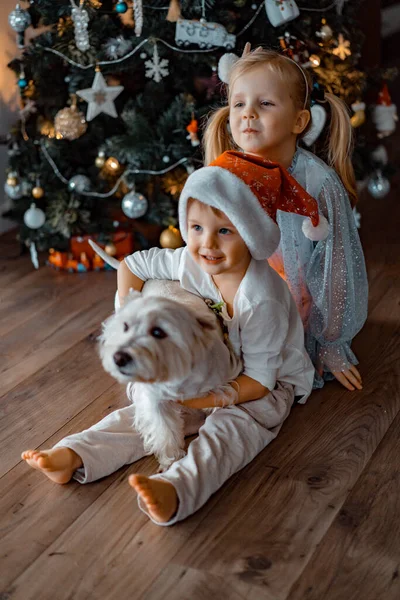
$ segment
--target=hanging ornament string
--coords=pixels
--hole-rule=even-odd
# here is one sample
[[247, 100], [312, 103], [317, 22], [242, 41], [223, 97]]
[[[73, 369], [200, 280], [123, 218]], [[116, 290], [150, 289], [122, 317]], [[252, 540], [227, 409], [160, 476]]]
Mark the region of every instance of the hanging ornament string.
[[[92, 197], [105, 198], [111, 197], [117, 190], [121, 182], [130, 174], [138, 174], [161, 175], [165, 174], [180, 165], [186, 162], [196, 160], [196, 159], [184, 157], [172, 165], [162, 170], [157, 171], [153, 170], [144, 170], [127, 168], [119, 178], [113, 188], [108, 193], [102, 193], [86, 191], [79, 191], [80, 195]], [[50, 155], [42, 140], [40, 144], [43, 154], [53, 170], [55, 174], [63, 183], [67, 185], [69, 184], [69, 180], [65, 178], [59, 170], [56, 164]]]

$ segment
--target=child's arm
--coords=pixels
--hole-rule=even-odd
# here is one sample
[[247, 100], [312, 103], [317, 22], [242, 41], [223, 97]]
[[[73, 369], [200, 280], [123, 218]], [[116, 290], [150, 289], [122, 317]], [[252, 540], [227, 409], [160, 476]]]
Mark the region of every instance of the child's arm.
[[126, 264], [124, 260], [122, 260], [118, 268], [117, 274], [118, 294], [121, 307], [124, 303], [126, 297], [128, 296], [130, 289], [133, 289], [140, 292], [142, 289], [145, 282], [134, 274], [129, 268]]
[[318, 200], [320, 210], [329, 220], [331, 232], [327, 240], [318, 243], [308, 264], [306, 284], [313, 299], [313, 305], [309, 318], [309, 332], [318, 342], [318, 371], [321, 375], [324, 369], [331, 371], [338, 381], [349, 390], [362, 389], [362, 379], [356, 366], [357, 360], [350, 347], [352, 340], [364, 324], [367, 315], [368, 285], [363, 253], [348, 196], [338, 176], [331, 172], [326, 178]]
[[145, 282], [150, 279], [179, 280], [179, 276], [181, 261], [186, 249], [182, 248], [175, 250], [167, 249], [151, 248], [150, 250], [138, 251], [127, 257], [119, 264], [117, 277], [118, 283], [118, 296], [121, 306], [132, 288], [137, 291], [141, 291]]
[[[246, 375], [241, 375], [237, 378], [227, 384], [221, 392], [211, 392], [205, 396], [182, 401], [179, 403], [189, 408], [200, 409], [222, 407], [234, 404], [239, 404], [260, 399], [269, 393], [268, 389], [257, 381]], [[231, 388], [226, 390], [226, 387]]]

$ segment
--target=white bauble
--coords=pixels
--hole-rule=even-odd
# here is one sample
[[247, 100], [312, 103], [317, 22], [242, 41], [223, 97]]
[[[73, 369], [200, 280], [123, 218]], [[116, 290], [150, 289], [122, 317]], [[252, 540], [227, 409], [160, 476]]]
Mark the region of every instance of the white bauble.
[[24, 214], [24, 222], [29, 228], [33, 229], [37, 229], [41, 227], [45, 222], [45, 213], [40, 209], [36, 207], [35, 203], [31, 203], [30, 207]]
[[148, 202], [146, 198], [141, 194], [139, 194], [134, 191], [129, 191], [124, 197], [122, 201], [122, 210], [126, 216], [132, 219], [136, 219], [144, 216], [147, 211], [148, 207]]
[[17, 185], [13, 186], [7, 183], [5, 183], [4, 188], [4, 190], [8, 197], [12, 199], [13, 200], [17, 200], [21, 198], [24, 194], [21, 183], [17, 183]]
[[78, 193], [86, 192], [90, 191], [91, 187], [91, 182], [88, 177], [84, 175], [79, 174], [74, 176], [69, 180], [68, 185], [68, 189], [72, 192]]
[[369, 180], [368, 185], [368, 190], [371, 195], [376, 199], [380, 199], [384, 197], [389, 193], [390, 189], [390, 183], [388, 179], [383, 176], [382, 172], [378, 170]]
[[237, 55], [233, 53], [226, 53], [219, 58], [218, 67], [218, 75], [220, 80], [225, 83], [229, 83], [230, 74], [233, 66], [240, 59]]

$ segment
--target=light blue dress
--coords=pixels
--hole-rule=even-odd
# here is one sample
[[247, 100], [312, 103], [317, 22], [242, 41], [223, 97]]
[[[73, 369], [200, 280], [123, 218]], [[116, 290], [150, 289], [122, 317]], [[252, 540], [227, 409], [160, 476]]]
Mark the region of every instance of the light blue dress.
[[298, 147], [288, 172], [318, 201], [320, 211], [327, 219], [330, 225], [330, 233], [325, 241], [313, 242], [306, 238], [302, 231], [303, 218], [295, 214], [278, 211], [277, 220], [281, 230], [281, 240], [279, 248], [269, 261], [272, 267], [286, 279], [302, 318], [305, 331], [305, 345], [313, 363], [317, 367], [322, 364], [324, 371], [323, 379], [316, 373], [313, 388], [323, 387], [324, 381], [333, 378], [331, 371], [341, 371], [359, 363], [351, 348], [352, 340], [362, 327], [367, 317], [368, 285], [364, 257], [347, 192], [336, 172], [310, 152]]

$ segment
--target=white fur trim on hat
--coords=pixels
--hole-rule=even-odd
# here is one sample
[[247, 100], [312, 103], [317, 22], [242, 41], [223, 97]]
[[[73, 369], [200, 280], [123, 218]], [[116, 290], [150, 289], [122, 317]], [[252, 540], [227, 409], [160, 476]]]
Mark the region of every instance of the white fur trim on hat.
[[305, 236], [312, 241], [319, 241], [323, 240], [327, 238], [329, 234], [329, 223], [323, 215], [319, 214], [319, 223], [317, 226], [313, 226], [310, 218], [305, 218], [302, 225], [302, 230]]
[[226, 169], [216, 166], [209, 166], [197, 170], [189, 176], [182, 191], [179, 202], [179, 217], [180, 229], [183, 239], [187, 243], [187, 204], [189, 198], [194, 198], [203, 203], [218, 209], [225, 213], [227, 217], [238, 231], [253, 257], [258, 260], [268, 259], [278, 247], [280, 239], [280, 231], [278, 226], [261, 206], [258, 199], [244, 181]]

